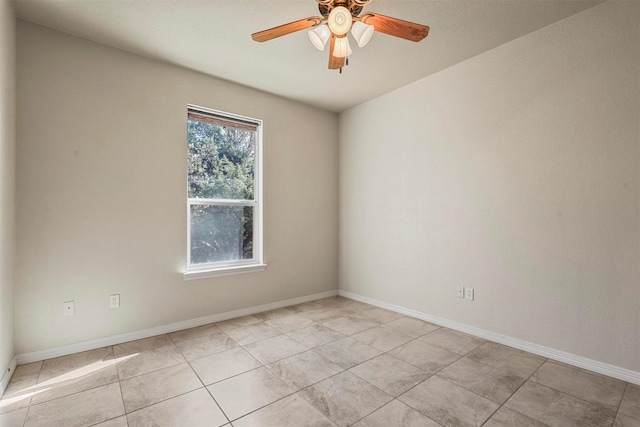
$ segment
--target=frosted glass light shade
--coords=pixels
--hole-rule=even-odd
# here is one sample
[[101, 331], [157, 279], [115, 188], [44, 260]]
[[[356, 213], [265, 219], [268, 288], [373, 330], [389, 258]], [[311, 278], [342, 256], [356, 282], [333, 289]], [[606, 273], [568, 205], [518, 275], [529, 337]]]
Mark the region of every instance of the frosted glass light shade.
[[347, 37], [340, 37], [336, 38], [334, 47], [333, 56], [339, 58], [347, 57], [352, 54], [352, 51], [349, 44]]
[[327, 25], [322, 25], [310, 30], [308, 33], [309, 38], [311, 42], [317, 49], [322, 51], [325, 47], [327, 42], [331, 36], [331, 32]]
[[327, 24], [333, 34], [340, 36], [345, 34], [351, 29], [352, 21], [352, 16], [348, 9], [342, 6], [338, 6], [331, 10], [329, 15]]
[[365, 24], [357, 20], [353, 25], [351, 32], [359, 47], [363, 47], [369, 42], [373, 35], [374, 31], [374, 25]]

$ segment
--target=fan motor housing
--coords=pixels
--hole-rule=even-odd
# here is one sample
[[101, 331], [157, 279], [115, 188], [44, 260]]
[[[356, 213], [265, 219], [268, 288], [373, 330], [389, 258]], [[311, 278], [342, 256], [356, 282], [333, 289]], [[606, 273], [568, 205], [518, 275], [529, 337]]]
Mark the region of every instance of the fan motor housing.
[[326, 19], [330, 13], [335, 7], [342, 6], [348, 9], [353, 17], [358, 16], [361, 12], [363, 8], [370, 0], [317, 0], [320, 14]]

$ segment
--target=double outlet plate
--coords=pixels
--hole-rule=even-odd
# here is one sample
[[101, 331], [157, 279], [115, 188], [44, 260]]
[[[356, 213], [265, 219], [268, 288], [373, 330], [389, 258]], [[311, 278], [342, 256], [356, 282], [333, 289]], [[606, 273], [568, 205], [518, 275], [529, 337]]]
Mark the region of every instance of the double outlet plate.
[[458, 286], [457, 289], [456, 295], [458, 298], [462, 298], [473, 301], [474, 299], [474, 288], [466, 287], [462, 286]]

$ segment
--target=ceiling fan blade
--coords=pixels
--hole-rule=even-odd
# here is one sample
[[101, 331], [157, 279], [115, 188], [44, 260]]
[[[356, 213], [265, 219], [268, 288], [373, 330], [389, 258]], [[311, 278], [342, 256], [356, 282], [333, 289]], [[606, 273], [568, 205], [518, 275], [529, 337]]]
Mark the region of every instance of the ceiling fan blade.
[[345, 58], [340, 58], [333, 55], [335, 44], [336, 36], [332, 35], [330, 40], [329, 63], [328, 68], [331, 69], [339, 69], [345, 66]]
[[254, 41], [263, 42], [309, 28], [319, 25], [324, 19], [323, 17], [313, 16], [293, 22], [269, 29], [254, 33], [251, 36]]
[[393, 36], [416, 42], [420, 41], [428, 35], [429, 27], [427, 26], [375, 13], [367, 13], [360, 16], [360, 21], [366, 24], [373, 25], [376, 31]]

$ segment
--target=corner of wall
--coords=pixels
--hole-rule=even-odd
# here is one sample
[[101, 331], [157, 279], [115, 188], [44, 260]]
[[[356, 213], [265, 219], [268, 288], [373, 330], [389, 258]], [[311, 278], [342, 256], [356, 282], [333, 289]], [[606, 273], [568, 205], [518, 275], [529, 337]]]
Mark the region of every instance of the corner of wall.
[[15, 370], [13, 306], [14, 300], [14, 287], [15, 221], [15, 127], [16, 81], [15, 77], [16, 61], [15, 37], [16, 33], [16, 18], [12, 2], [8, 0], [0, 0], [0, 161], [0, 378], [0, 396], [2, 395]]

